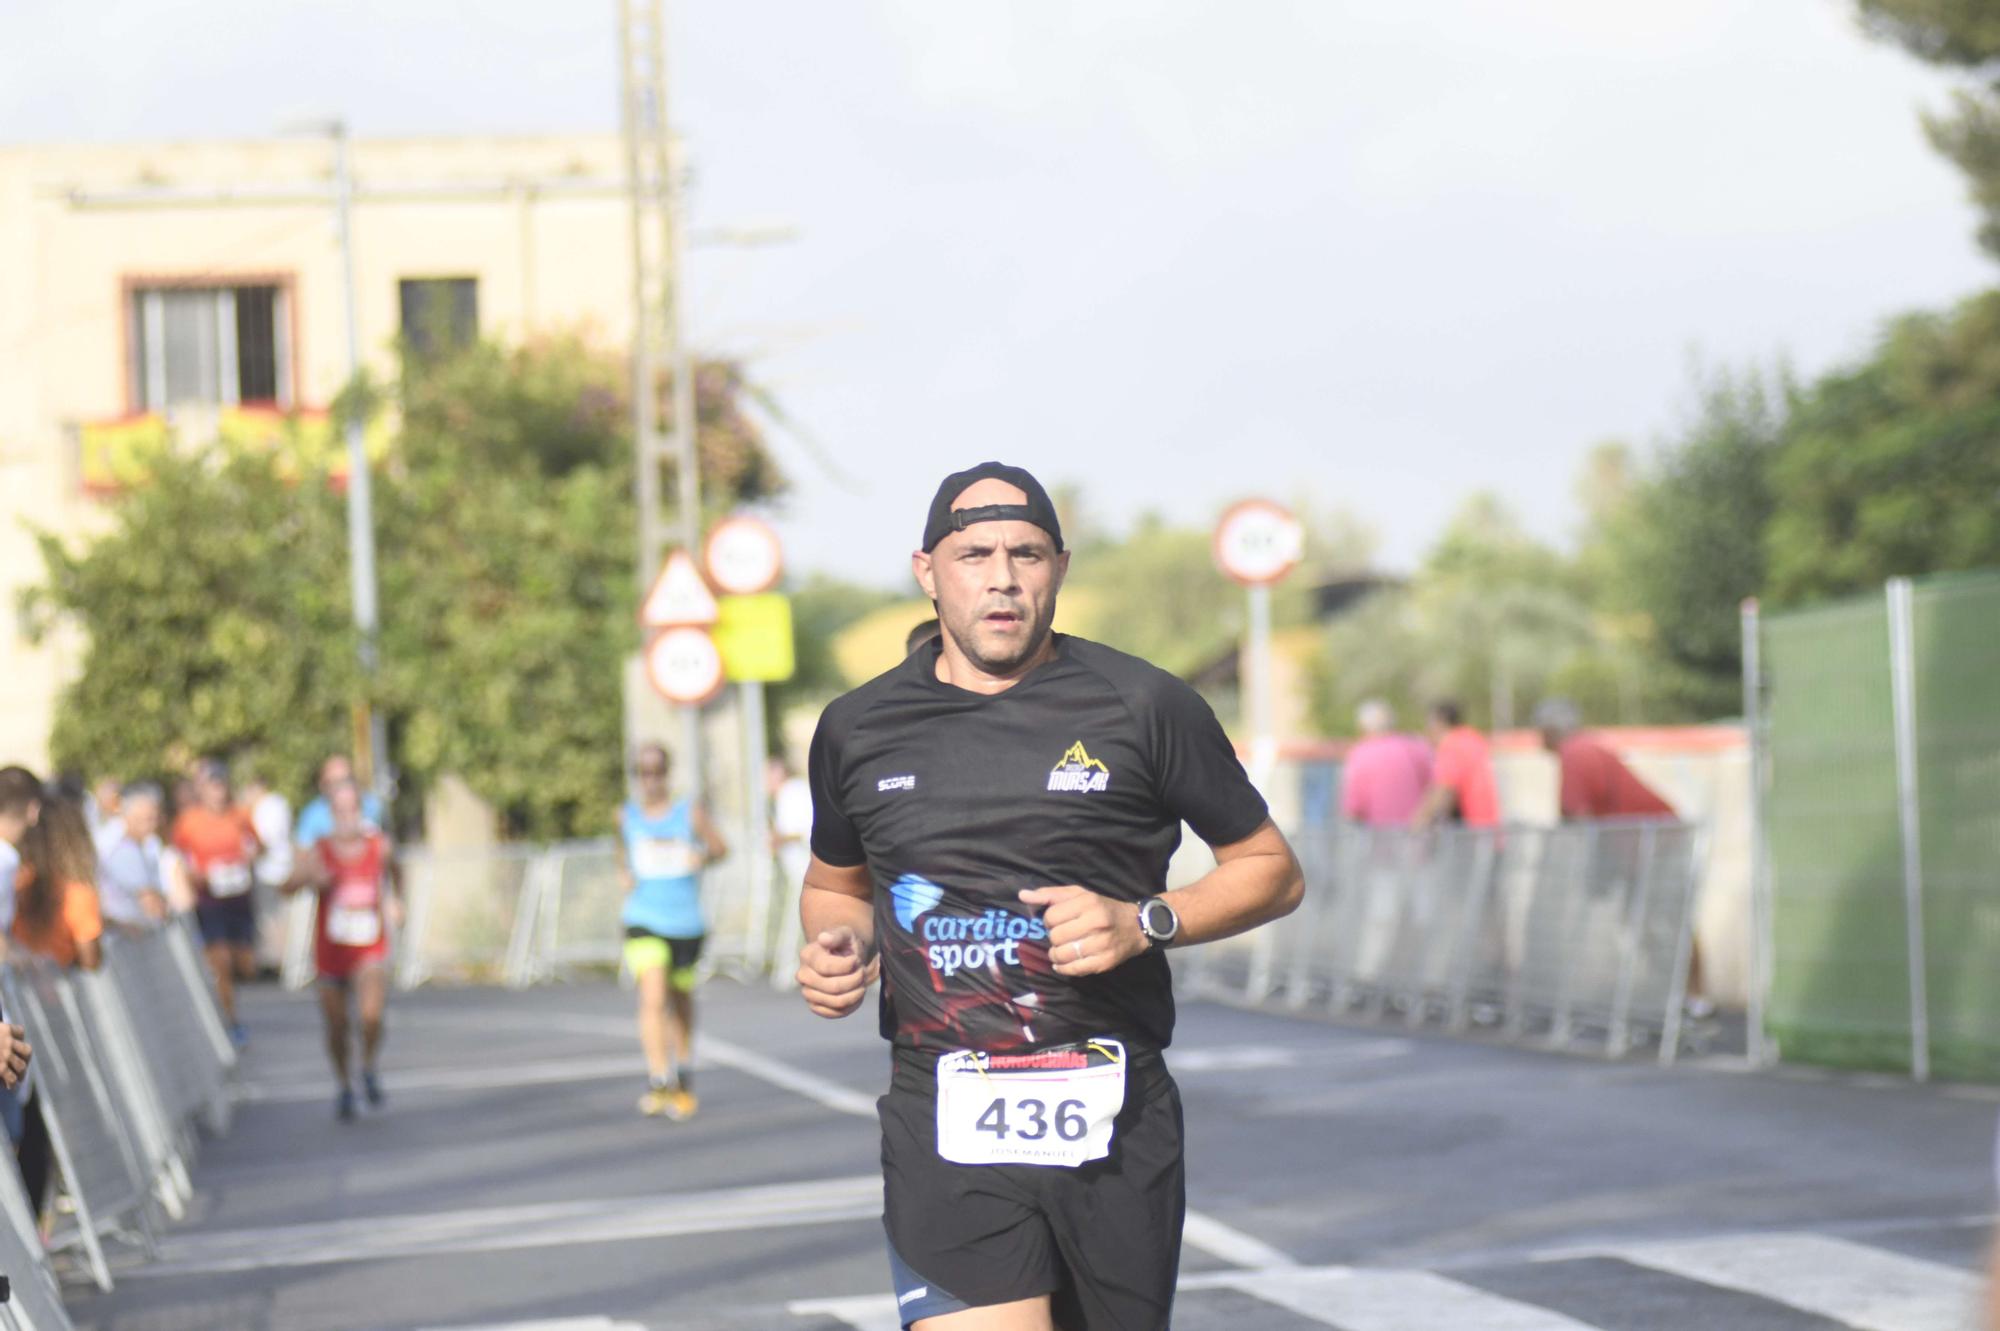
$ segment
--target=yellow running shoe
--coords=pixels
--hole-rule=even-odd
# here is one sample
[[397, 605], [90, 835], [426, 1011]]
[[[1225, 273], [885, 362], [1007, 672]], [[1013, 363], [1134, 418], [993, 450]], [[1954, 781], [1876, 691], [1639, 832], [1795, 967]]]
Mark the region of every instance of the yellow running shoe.
[[638, 1103], [639, 1111], [644, 1115], [674, 1117], [673, 1102], [676, 1092], [667, 1087], [651, 1087], [643, 1094]]
[[671, 1121], [679, 1122], [688, 1120], [694, 1116], [698, 1107], [698, 1100], [692, 1092], [684, 1089], [675, 1089], [666, 1092], [667, 1100], [664, 1112]]

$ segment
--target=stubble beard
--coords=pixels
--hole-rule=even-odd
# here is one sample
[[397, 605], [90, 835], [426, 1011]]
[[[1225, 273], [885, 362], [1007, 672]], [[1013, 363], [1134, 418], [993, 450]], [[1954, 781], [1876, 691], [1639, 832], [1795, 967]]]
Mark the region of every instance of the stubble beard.
[[1055, 605], [1052, 599], [1048, 606], [1034, 621], [1027, 639], [1019, 651], [1004, 657], [989, 656], [978, 647], [977, 632], [983, 612], [972, 619], [964, 632], [960, 632], [957, 625], [945, 622], [944, 626], [961, 652], [974, 666], [987, 675], [1001, 677], [1012, 674], [1039, 654], [1050, 639]]

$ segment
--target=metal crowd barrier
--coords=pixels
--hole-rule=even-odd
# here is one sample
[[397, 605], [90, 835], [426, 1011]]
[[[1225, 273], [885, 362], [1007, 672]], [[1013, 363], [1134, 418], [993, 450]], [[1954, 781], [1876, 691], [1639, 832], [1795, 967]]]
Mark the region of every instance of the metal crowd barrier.
[[12, 1278], [12, 1302], [0, 1306], [0, 1331], [58, 1331], [69, 1326], [48, 1254], [78, 1249], [89, 1278], [105, 1291], [113, 1287], [109, 1245], [120, 1242], [149, 1257], [161, 1227], [183, 1216], [192, 1195], [190, 1170], [202, 1129], [227, 1130], [234, 1056], [188, 921], [180, 918], [146, 934], [106, 936], [104, 968], [95, 973], [71, 973], [33, 956], [21, 956], [0, 970], [0, 992], [9, 1019], [23, 1026], [35, 1051], [23, 1100], [30, 1090], [46, 1125], [64, 1204], [53, 1207], [58, 1223], [46, 1246], [17, 1173], [0, 1168], [0, 1272]]
[[[406, 990], [434, 980], [499, 981], [515, 988], [556, 979], [585, 967], [616, 968], [622, 963], [624, 932], [620, 919], [624, 891], [619, 873], [620, 851], [615, 841], [599, 839], [540, 846], [512, 845], [434, 852], [417, 849], [401, 855], [408, 915], [392, 946], [396, 986]], [[709, 971], [760, 978], [772, 967], [773, 934], [782, 932], [782, 911], [796, 909], [796, 889], [757, 900], [746, 865], [737, 854], [703, 875], [702, 894], [709, 935], [702, 965]], [[290, 902], [282, 977], [289, 987], [302, 987], [312, 980], [313, 895], [302, 892]]]
[[0, 1166], [0, 1272], [9, 1277], [10, 1301], [0, 1305], [0, 1327], [8, 1331], [69, 1331], [71, 1324], [62, 1303], [60, 1288], [40, 1240], [30, 1204], [17, 1170]]
[[1307, 878], [1307, 894], [1295, 919], [1231, 945], [1205, 947], [1189, 959], [1194, 986], [1252, 1002], [1280, 998], [1298, 1008], [1321, 1006], [1343, 1014], [1458, 1030], [1477, 1026], [1559, 1047], [1595, 1041], [1610, 1058], [1654, 1040], [1664, 1064], [1676, 1056], [1704, 842], [1700, 827], [1666, 820], [1621, 820], [1542, 827], [1404, 829], [1318, 828], [1299, 834], [1294, 842]]

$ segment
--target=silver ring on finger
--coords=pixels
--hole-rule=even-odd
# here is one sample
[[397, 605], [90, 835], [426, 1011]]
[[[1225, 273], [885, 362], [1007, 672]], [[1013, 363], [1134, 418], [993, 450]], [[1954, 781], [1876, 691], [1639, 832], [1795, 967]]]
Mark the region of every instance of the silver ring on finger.
[[1081, 940], [1076, 940], [1071, 944], [1075, 953], [1075, 959], [1079, 962], [1084, 959], [1085, 955]]

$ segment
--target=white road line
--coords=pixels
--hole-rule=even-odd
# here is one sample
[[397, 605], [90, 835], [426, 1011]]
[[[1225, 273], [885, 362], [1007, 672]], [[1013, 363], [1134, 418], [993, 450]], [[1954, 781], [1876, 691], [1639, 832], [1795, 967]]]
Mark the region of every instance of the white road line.
[[1242, 1274], [1217, 1273], [1214, 1283], [1240, 1290], [1318, 1322], [1348, 1331], [1405, 1331], [1409, 1328], [1450, 1328], [1454, 1331], [1592, 1331], [1588, 1325], [1551, 1310], [1483, 1291], [1431, 1272], [1324, 1268]]
[[641, 1323], [626, 1321], [616, 1321], [603, 1317], [581, 1317], [559, 1319], [504, 1323], [461, 1324], [417, 1329], [417, 1331], [648, 1331]]
[[[1411, 1328], [1449, 1328], [1453, 1331], [1594, 1331], [1590, 1326], [1550, 1310], [1493, 1295], [1428, 1272], [1356, 1269], [1343, 1267], [1289, 1267], [1271, 1271], [1213, 1272], [1185, 1275], [1178, 1284], [1181, 1291], [1224, 1288], [1243, 1292], [1318, 1322], [1352, 1331], [1407, 1331]], [[893, 1295], [797, 1300], [786, 1305], [794, 1316], [829, 1315], [860, 1331], [898, 1331], [901, 1325]]]
[[1793, 1233], [1731, 1236], [1652, 1244], [1599, 1247], [1598, 1253], [1708, 1284], [1734, 1289], [1841, 1321], [1861, 1331], [1961, 1331], [1970, 1321], [1981, 1281], [1958, 1269], [1819, 1234]]
[[[636, 1050], [632, 1054], [584, 1059], [547, 1060], [521, 1065], [441, 1067], [403, 1072], [391, 1068], [384, 1075], [385, 1089], [393, 1095], [419, 1093], [494, 1090], [525, 1086], [626, 1077], [637, 1081], [644, 1077], [644, 1065]], [[303, 1082], [245, 1082], [238, 1087], [237, 1098], [244, 1103], [294, 1103], [332, 1100], [331, 1084], [322, 1076]]]
[[1222, 1260], [1244, 1267], [1281, 1269], [1294, 1267], [1296, 1263], [1290, 1255], [1204, 1213], [1189, 1208], [1184, 1219], [1183, 1242]]
[[[876, 1118], [875, 1097], [719, 1037], [698, 1033], [696, 1042], [697, 1060], [728, 1067], [779, 1088], [798, 1094], [834, 1111], [873, 1122]], [[1281, 1251], [1202, 1212], [1190, 1209], [1185, 1218], [1183, 1242], [1233, 1264], [1255, 1267], [1287, 1267], [1293, 1260]], [[567, 1017], [540, 1023], [543, 1027], [558, 1025], [565, 1028], [604, 1031], [613, 1024], [609, 1018]], [[1407, 1041], [1387, 1040], [1372, 1043], [1390, 1053], [1409, 1048]], [[1175, 1056], [1180, 1062], [1204, 1052], [1198, 1050]], [[1224, 1055], [1230, 1050], [1209, 1051]]]
[[697, 1058], [734, 1069], [778, 1087], [799, 1094], [835, 1111], [874, 1121], [877, 1117], [875, 1097], [760, 1054], [729, 1041], [706, 1035], [697, 1035]]
[[346, 1220], [169, 1236], [159, 1243], [159, 1260], [129, 1273], [132, 1277], [170, 1276], [398, 1259], [414, 1256], [546, 1247], [880, 1219], [882, 1182], [877, 1174], [800, 1183], [660, 1196], [533, 1204], [420, 1214], [361, 1217]]
[[797, 1300], [786, 1304], [786, 1311], [793, 1316], [830, 1316], [859, 1331], [901, 1331], [903, 1324], [895, 1296], [886, 1294], [843, 1298]]

